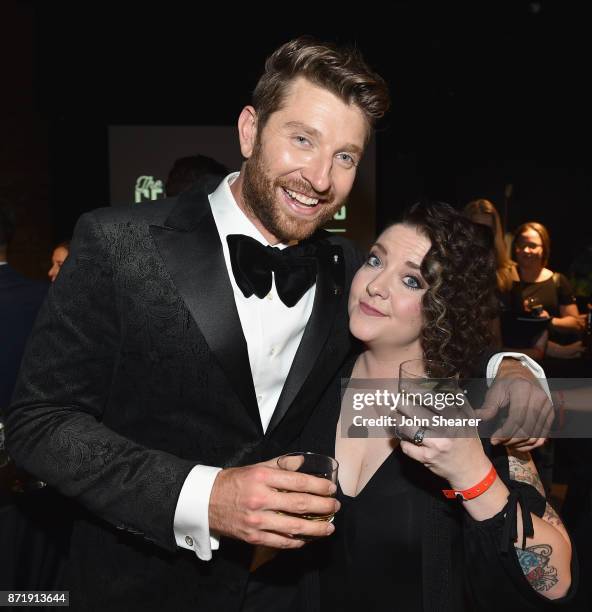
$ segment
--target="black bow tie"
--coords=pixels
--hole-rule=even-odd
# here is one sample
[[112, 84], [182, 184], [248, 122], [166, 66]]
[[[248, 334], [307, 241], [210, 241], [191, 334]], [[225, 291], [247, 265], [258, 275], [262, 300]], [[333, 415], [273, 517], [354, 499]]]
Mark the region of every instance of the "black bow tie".
[[275, 276], [275, 284], [279, 297], [286, 306], [293, 307], [316, 281], [316, 248], [313, 242], [306, 242], [280, 250], [274, 247], [263, 245], [253, 238], [240, 234], [227, 236], [230, 257], [233, 273], [238, 286], [247, 298], [254, 294], [260, 299], [264, 297], [270, 292], [272, 284], [272, 271]]

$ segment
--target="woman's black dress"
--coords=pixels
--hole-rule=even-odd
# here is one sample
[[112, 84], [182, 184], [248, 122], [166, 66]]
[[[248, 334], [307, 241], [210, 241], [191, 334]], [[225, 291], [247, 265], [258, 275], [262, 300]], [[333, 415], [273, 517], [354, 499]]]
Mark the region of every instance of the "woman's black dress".
[[[528, 583], [519, 564], [512, 539], [512, 530], [503, 528], [516, 523], [512, 515], [519, 497], [531, 513], [542, 516], [546, 502], [533, 487], [510, 481], [505, 448], [492, 447], [485, 441], [484, 446], [499, 475], [510, 488], [511, 497], [504, 511], [485, 521], [474, 521], [458, 501], [446, 499], [441, 492], [448, 484], [419, 463], [409, 458], [397, 446], [356, 497], [347, 497], [339, 487], [338, 494], [342, 506], [335, 518], [336, 531], [332, 536], [305, 547], [306, 562], [309, 572], [306, 589], [308, 604], [304, 609], [325, 612], [371, 612], [378, 611], [407, 612], [459, 612], [572, 610], [571, 603], [578, 580], [575, 554], [572, 563], [572, 587], [566, 597], [552, 602], [535, 592]], [[334, 455], [336, 429], [341, 403], [341, 378], [337, 378], [327, 391], [299, 441], [300, 449]], [[341, 372], [342, 377], [350, 377], [353, 360]]]

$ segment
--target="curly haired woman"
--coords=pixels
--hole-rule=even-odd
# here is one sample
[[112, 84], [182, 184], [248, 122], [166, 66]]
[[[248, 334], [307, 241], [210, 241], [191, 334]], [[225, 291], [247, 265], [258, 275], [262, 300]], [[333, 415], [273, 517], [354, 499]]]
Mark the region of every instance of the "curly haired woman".
[[[530, 454], [508, 451], [481, 441], [475, 428], [469, 437], [436, 438], [417, 426], [398, 427], [398, 437], [344, 437], [341, 432], [348, 413], [345, 400], [339, 403], [339, 379], [315, 412], [314, 422], [300, 441], [311, 450], [335, 456], [340, 463], [338, 495], [342, 507], [335, 517], [335, 535], [310, 547], [308, 553], [319, 569], [321, 611], [375, 610], [430, 611], [540, 610], [563, 609], [573, 598], [571, 541], [560, 519], [542, 496], [540, 482]], [[491, 309], [495, 302], [495, 256], [476, 226], [446, 203], [419, 203], [380, 235], [352, 283], [349, 301], [350, 331], [363, 344], [361, 351], [340, 374], [346, 379], [395, 379], [401, 363], [410, 359], [435, 360], [449, 364], [451, 371], [466, 377], [489, 343]], [[442, 489], [474, 492], [470, 500], [448, 499]]]

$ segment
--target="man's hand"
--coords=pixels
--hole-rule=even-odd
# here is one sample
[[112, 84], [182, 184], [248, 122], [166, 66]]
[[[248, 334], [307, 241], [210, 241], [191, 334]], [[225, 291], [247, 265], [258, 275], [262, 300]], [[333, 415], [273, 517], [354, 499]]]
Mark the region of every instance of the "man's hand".
[[275, 548], [300, 548], [308, 539], [327, 536], [334, 532], [333, 524], [324, 521], [307, 520], [294, 515], [304, 514], [331, 515], [339, 509], [340, 503], [330, 496], [335, 492], [335, 485], [326, 479], [295, 472], [279, 469], [274, 459], [257, 465], [222, 470], [216, 478], [211, 492], [209, 506], [209, 525], [211, 530], [221, 535], [242, 540], [250, 544]]
[[502, 427], [492, 434], [492, 444], [501, 444], [523, 452], [529, 451], [543, 444], [554, 420], [554, 411], [551, 401], [530, 370], [522, 365], [520, 361], [510, 358], [503, 358], [496, 377], [486, 396], [482, 407], [475, 411], [478, 417], [487, 420], [496, 417], [502, 407], [508, 406], [508, 415]]

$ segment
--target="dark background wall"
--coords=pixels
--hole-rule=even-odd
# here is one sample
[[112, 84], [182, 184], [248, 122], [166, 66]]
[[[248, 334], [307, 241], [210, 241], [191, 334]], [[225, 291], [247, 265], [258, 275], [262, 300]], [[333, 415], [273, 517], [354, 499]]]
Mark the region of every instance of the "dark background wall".
[[36, 48], [33, 24], [33, 12], [30, 6], [8, 1], [0, 6], [0, 21], [2, 28], [0, 39], [1, 76], [0, 87], [0, 202], [11, 203], [17, 214], [18, 231], [10, 249], [9, 260], [22, 272], [32, 277], [43, 277], [47, 269], [48, 255], [52, 242], [51, 208], [49, 194], [50, 168], [49, 143], [49, 117], [40, 111], [39, 102], [36, 92]]
[[552, 267], [566, 269], [577, 250], [589, 242], [588, 204], [591, 192], [592, 158], [589, 148], [588, 58], [592, 56], [583, 5], [558, 1], [464, 2], [432, 3], [417, 1], [391, 3], [387, 18], [377, 4], [329, 5], [333, 15], [319, 17], [319, 4], [239, 8], [223, 6], [217, 15], [172, 2], [137, 5], [132, 9], [89, 3], [39, 3], [11, 0], [4, 4], [2, 52], [7, 69], [2, 90], [0, 181], [2, 196], [17, 202], [22, 226], [10, 257], [19, 269], [38, 275], [47, 261], [49, 244], [70, 236], [75, 219], [85, 211], [108, 203], [107, 125], [114, 123], [232, 125], [249, 97], [268, 53], [290, 37], [305, 33], [342, 42], [356, 42], [370, 63], [390, 82], [394, 107], [377, 134], [378, 227], [399, 209], [422, 195], [462, 204], [472, 197], [489, 197], [502, 209], [506, 185], [513, 185], [508, 207], [509, 227], [534, 217], [550, 226], [553, 242]]

